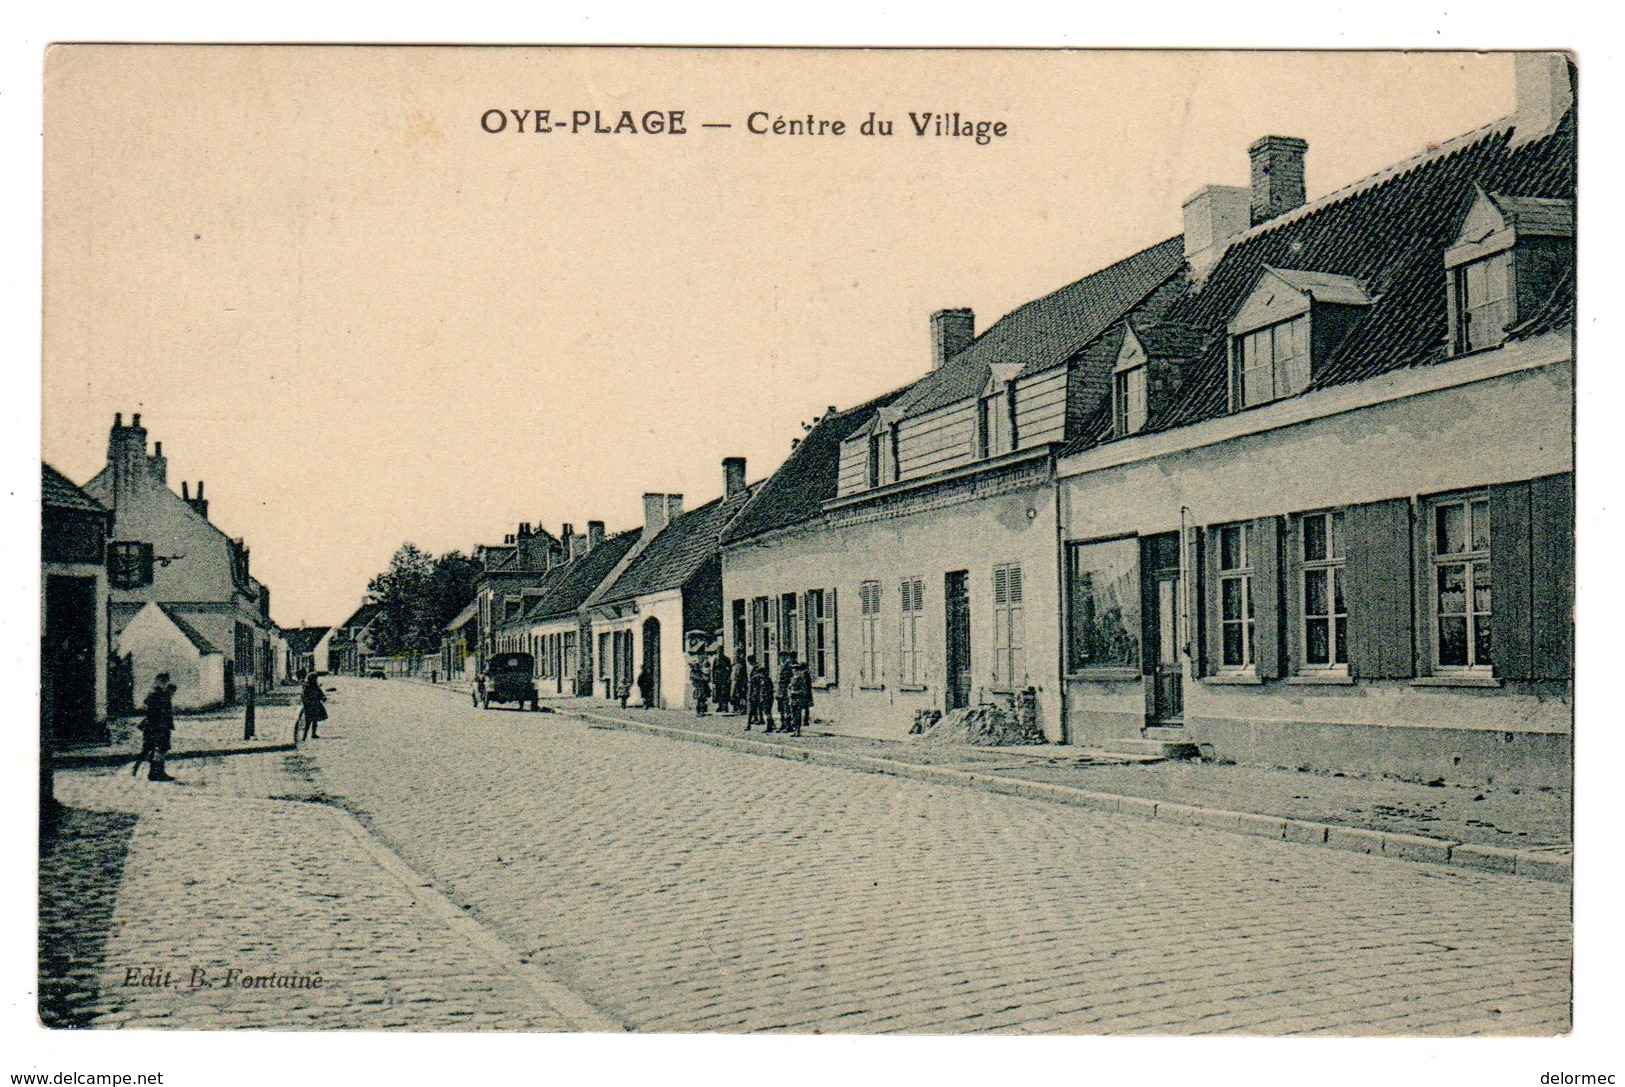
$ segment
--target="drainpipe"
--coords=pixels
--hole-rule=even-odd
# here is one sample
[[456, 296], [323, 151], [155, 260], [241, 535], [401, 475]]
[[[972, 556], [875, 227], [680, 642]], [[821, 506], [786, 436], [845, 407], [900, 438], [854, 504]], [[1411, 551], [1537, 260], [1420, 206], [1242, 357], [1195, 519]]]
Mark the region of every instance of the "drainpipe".
[[1061, 744], [1070, 744], [1072, 739], [1068, 716], [1067, 647], [1070, 606], [1070, 592], [1066, 560], [1065, 530], [1062, 515], [1062, 481], [1057, 477], [1054, 481], [1054, 517], [1057, 557], [1059, 618], [1058, 627], [1058, 701]]

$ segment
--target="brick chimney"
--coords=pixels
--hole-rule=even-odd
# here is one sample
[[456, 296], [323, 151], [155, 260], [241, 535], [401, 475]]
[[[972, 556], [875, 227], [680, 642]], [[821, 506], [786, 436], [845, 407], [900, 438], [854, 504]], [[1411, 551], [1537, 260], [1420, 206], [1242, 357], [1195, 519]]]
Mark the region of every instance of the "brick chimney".
[[722, 464], [724, 476], [724, 499], [731, 499], [744, 492], [746, 485], [746, 457], [728, 457], [723, 459]]
[[1186, 258], [1200, 274], [1206, 272], [1222, 253], [1226, 242], [1250, 228], [1252, 189], [1244, 186], [1209, 185], [1202, 188], [1182, 204], [1184, 252]]
[[667, 522], [675, 521], [683, 514], [683, 494], [666, 494], [666, 505]]
[[147, 432], [140, 424], [140, 413], [134, 414], [130, 426], [123, 425], [122, 413], [116, 413], [109, 437], [107, 463], [111, 474], [114, 505], [115, 509], [127, 498], [146, 488], [147, 481], [151, 478], [147, 455]]
[[167, 458], [163, 457], [162, 442], [155, 442], [153, 455], [148, 458], [149, 473], [152, 479], [160, 485], [167, 485]]
[[605, 521], [588, 521], [587, 526], [587, 548], [589, 552], [603, 543], [605, 536]]
[[182, 497], [193, 510], [203, 519], [208, 520], [208, 511], [209, 505], [204, 496], [204, 483], [201, 479], [197, 484], [196, 496], [188, 496], [186, 484], [182, 483]]
[[1550, 134], [1576, 100], [1576, 73], [1568, 55], [1554, 52], [1522, 52], [1515, 54], [1515, 131], [1508, 147], [1515, 148]]
[[559, 558], [560, 563], [569, 561], [576, 557], [577, 542], [578, 538], [573, 523], [566, 523], [562, 525], [560, 538], [562, 547], [562, 554]]
[[1304, 204], [1306, 197], [1304, 174], [1304, 161], [1308, 146], [1307, 142], [1297, 137], [1281, 136], [1265, 136], [1253, 143], [1248, 150], [1251, 163], [1251, 223], [1255, 225], [1277, 217]]
[[968, 308], [955, 308], [936, 311], [930, 317], [931, 335], [931, 369], [938, 369], [953, 356], [967, 348], [975, 338], [973, 309]]
[[645, 493], [643, 497], [644, 513], [644, 526], [643, 541], [647, 541], [664, 529], [668, 521], [666, 495], [659, 493]]

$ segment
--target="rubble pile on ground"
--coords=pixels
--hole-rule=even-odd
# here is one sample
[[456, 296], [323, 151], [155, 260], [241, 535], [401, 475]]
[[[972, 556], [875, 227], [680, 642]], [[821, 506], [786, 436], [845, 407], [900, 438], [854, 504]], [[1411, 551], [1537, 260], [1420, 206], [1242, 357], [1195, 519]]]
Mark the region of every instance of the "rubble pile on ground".
[[1042, 744], [1045, 739], [1032, 718], [1004, 705], [990, 704], [969, 707], [947, 713], [923, 732], [922, 741], [928, 743], [983, 746], [1004, 746]]

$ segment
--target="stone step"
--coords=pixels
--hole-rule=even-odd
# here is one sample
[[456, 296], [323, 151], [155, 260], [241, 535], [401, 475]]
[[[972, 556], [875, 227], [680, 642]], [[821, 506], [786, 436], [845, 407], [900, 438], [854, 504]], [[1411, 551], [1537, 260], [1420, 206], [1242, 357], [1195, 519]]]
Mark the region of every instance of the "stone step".
[[1154, 756], [1165, 759], [1188, 760], [1200, 758], [1200, 751], [1197, 744], [1189, 741], [1177, 740], [1137, 738], [1122, 738], [1107, 742], [1104, 747], [1106, 752], [1116, 755], [1133, 755]]

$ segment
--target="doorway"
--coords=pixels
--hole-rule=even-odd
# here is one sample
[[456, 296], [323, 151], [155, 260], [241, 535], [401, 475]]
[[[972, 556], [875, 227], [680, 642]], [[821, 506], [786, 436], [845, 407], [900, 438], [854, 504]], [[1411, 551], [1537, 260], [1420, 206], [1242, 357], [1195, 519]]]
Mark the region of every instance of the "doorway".
[[50, 575], [46, 583], [46, 612], [41, 648], [42, 706], [45, 723], [58, 743], [97, 740], [96, 699], [96, 584], [94, 578]]
[[1179, 536], [1177, 532], [1141, 538], [1144, 662], [1147, 684], [1147, 724], [1151, 727], [1183, 727], [1183, 679], [1179, 648], [1179, 605], [1180, 597]]
[[643, 637], [642, 667], [649, 675], [654, 695], [654, 707], [664, 707], [660, 670], [660, 624], [658, 619], [651, 616], [644, 621], [642, 629]]
[[971, 680], [971, 637], [967, 571], [958, 571], [945, 574], [946, 664], [947, 710], [966, 708], [970, 702]]

